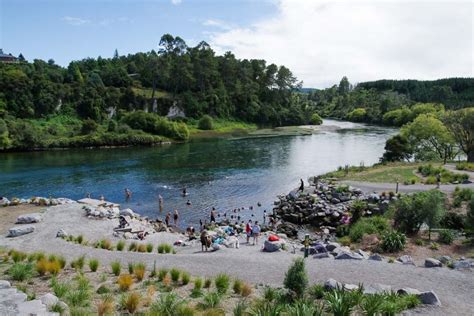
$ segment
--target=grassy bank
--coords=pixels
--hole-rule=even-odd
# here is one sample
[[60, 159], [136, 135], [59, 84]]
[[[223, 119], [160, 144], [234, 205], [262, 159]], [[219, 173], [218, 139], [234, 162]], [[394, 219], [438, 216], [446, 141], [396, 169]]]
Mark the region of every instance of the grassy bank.
[[202, 130], [198, 128], [198, 120], [192, 119], [187, 120], [187, 125], [190, 132], [190, 138], [204, 138], [221, 137], [237, 135], [246, 135], [258, 129], [257, 125], [252, 123], [248, 123], [240, 121], [221, 119], [213, 119], [213, 130]]

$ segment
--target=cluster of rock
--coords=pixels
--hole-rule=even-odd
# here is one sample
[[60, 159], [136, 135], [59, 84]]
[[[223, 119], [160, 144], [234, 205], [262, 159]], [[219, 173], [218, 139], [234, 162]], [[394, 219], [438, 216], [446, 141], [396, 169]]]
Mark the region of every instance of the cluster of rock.
[[0, 206], [12, 206], [24, 204], [30, 204], [40, 206], [52, 206], [68, 204], [76, 203], [76, 201], [66, 198], [51, 198], [37, 197], [33, 197], [29, 199], [19, 198], [13, 198], [10, 200], [5, 197], [0, 197]]
[[[405, 287], [407, 288], [394, 289], [390, 286], [381, 284], [367, 285], [364, 284], [363, 290], [364, 294], [378, 294], [391, 292], [393, 291], [401, 295], [409, 295], [407, 294], [416, 295], [419, 299], [422, 304], [430, 305], [441, 306], [441, 302], [438, 297], [434, 291], [420, 291], [416, 289]], [[350, 284], [346, 284], [337, 281], [333, 279], [329, 279], [324, 283], [324, 287], [326, 290], [343, 289], [347, 291], [352, 291], [358, 289], [359, 287], [358, 285]]]
[[108, 207], [100, 206], [96, 207], [88, 205], [86, 205], [82, 207], [85, 211], [87, 217], [92, 218], [106, 218], [110, 219], [119, 217], [121, 215], [118, 207]]
[[59, 305], [64, 311], [68, 312], [68, 306], [63, 302], [58, 299], [55, 295], [48, 293], [37, 299], [27, 301], [27, 295], [24, 293], [11, 286], [10, 282], [4, 280], [0, 280], [0, 315], [42, 315], [46, 316], [59, 315], [59, 313], [49, 312], [54, 305]]
[[40, 222], [44, 219], [42, 213], [31, 213], [30, 214], [26, 214], [18, 216], [15, 223], [19, 226], [17, 226], [10, 228], [8, 232], [7, 237], [16, 237], [20, 236], [34, 232], [35, 228], [34, 226], [27, 224], [32, 224]]
[[308, 225], [332, 232], [343, 222], [342, 219], [344, 214], [349, 211], [354, 200], [361, 200], [367, 202], [367, 208], [362, 215], [366, 216], [383, 214], [388, 207], [391, 201], [397, 198], [393, 195], [365, 194], [359, 189], [348, 186], [339, 186], [323, 182], [318, 182], [313, 184], [310, 190], [300, 194], [294, 191], [287, 195], [280, 195], [274, 203], [274, 212], [278, 218], [282, 220], [283, 225], [280, 225], [279, 230], [291, 237], [295, 237], [297, 233], [298, 229], [296, 225]]

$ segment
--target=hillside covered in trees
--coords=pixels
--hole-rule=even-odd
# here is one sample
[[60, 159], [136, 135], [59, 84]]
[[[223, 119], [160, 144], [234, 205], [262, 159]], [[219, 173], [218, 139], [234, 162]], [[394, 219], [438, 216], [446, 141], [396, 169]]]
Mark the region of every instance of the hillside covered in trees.
[[245, 122], [267, 127], [321, 123], [320, 116], [356, 121], [400, 126], [413, 120], [418, 114], [459, 108], [474, 104], [474, 79], [453, 78], [434, 81], [399, 80], [385, 80], [361, 83], [353, 87], [345, 76], [338, 85], [325, 89], [301, 89], [302, 85], [288, 68], [257, 59], [238, 59], [230, 51], [219, 57], [205, 41], [191, 48], [180, 37], [164, 34], [156, 50], [122, 56], [116, 51], [112, 58], [88, 58], [70, 63], [66, 68], [55, 64], [54, 60], [28, 62], [23, 57], [16, 63], [0, 63], [0, 150], [28, 150], [42, 148], [137, 145], [158, 143], [169, 139], [183, 141], [189, 137], [189, 127], [198, 126], [197, 122], [203, 118], [209, 124], [202, 124], [202, 129], [212, 128], [212, 119], [218, 119], [222, 122]]

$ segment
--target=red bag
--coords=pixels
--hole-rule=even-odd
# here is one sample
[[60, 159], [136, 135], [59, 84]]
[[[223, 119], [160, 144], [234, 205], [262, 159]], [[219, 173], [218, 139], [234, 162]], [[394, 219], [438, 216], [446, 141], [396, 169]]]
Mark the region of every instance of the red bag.
[[278, 236], [274, 235], [270, 235], [268, 239], [270, 241], [279, 241], [280, 238]]

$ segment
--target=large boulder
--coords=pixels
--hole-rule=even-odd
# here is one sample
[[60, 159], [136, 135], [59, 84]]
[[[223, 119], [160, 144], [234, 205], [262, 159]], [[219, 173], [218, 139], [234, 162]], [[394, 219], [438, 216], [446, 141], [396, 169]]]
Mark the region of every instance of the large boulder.
[[442, 265], [441, 261], [438, 260], [433, 258], [429, 258], [425, 259], [425, 267], [430, 268], [438, 267], [442, 267]]
[[336, 248], [340, 248], [342, 246], [339, 243], [335, 242], [331, 242], [326, 245], [326, 250], [330, 252], [334, 251]]
[[275, 241], [271, 241], [265, 240], [264, 245], [263, 251], [268, 252], [275, 252], [280, 250], [285, 242], [282, 240]]
[[8, 233], [7, 237], [16, 237], [31, 233], [36, 229], [32, 226], [18, 226], [20, 227], [16, 227], [10, 228]]
[[387, 293], [392, 291], [392, 290], [391, 286], [382, 284], [370, 284], [372, 285], [364, 286], [364, 294], [377, 294], [386, 292]]
[[419, 290], [411, 288], [405, 287], [407, 288], [402, 288], [397, 291], [397, 294], [402, 295], [419, 295], [421, 292]]
[[30, 213], [32, 214], [28, 214], [20, 215], [16, 220], [16, 224], [24, 224], [37, 223], [41, 221], [42, 221], [43, 217], [41, 213]]
[[39, 298], [42, 303], [49, 309], [53, 306], [59, 302], [59, 299], [54, 295], [50, 293], [47, 293]]
[[7, 206], [11, 203], [10, 202], [6, 197], [0, 197], [0, 206]]
[[375, 253], [375, 254], [370, 255], [368, 259], [368, 260], [379, 261], [383, 261], [383, 256], [382, 256], [379, 254]]
[[135, 214], [132, 209], [126, 208], [128, 209], [124, 209], [120, 210], [120, 215], [123, 216], [128, 216], [132, 218], [136, 215]]
[[327, 290], [331, 290], [344, 287], [342, 283], [335, 280], [331, 278], [326, 281], [325, 280], [324, 287]]
[[57, 232], [56, 237], [59, 238], [64, 238], [68, 236], [67, 232], [63, 229], [61, 229]]
[[441, 306], [441, 303], [438, 297], [435, 292], [431, 291], [426, 291], [428, 292], [423, 292], [417, 295], [420, 300], [422, 304], [433, 305], [437, 306]]

